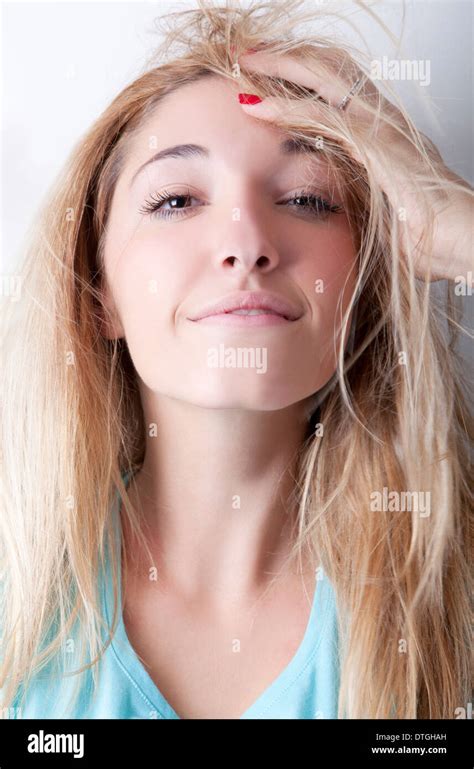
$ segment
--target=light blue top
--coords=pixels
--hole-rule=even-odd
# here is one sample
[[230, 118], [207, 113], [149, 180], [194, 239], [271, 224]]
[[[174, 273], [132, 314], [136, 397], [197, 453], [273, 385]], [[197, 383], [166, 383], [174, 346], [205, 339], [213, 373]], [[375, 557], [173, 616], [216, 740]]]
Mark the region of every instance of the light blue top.
[[[112, 641], [99, 661], [99, 683], [94, 699], [91, 698], [92, 675], [89, 669], [84, 673], [80, 694], [72, 711], [68, 710], [68, 698], [76, 676], [67, 678], [50, 673], [35, 677], [28, 691], [22, 709], [12, 716], [18, 718], [55, 718], [180, 719], [152, 679], [131, 645], [126, 632], [121, 612], [117, 628]], [[292, 719], [337, 718], [339, 679], [339, 652], [336, 601], [333, 589], [325, 573], [319, 569], [311, 612], [304, 636], [295, 654], [283, 670], [239, 718], [243, 719]], [[101, 579], [102, 610], [110, 626], [113, 614], [113, 585], [107, 568], [105, 579]], [[77, 665], [71, 656], [71, 670], [76, 669]], [[119, 581], [119, 607], [122, 599], [121, 586]], [[120, 576], [120, 546], [117, 550]], [[118, 512], [118, 505], [113, 514], [116, 523]], [[271, 637], [267, 651], [271, 654]]]

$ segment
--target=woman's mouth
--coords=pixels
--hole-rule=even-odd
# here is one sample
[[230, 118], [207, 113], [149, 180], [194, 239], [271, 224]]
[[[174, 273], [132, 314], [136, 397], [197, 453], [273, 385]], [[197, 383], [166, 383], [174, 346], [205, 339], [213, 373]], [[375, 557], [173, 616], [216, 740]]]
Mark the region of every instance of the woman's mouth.
[[288, 325], [295, 322], [273, 311], [265, 309], [252, 309], [250, 310], [240, 309], [227, 312], [212, 314], [195, 321], [197, 323], [207, 325], [216, 325], [246, 327], [260, 327], [265, 326]]
[[302, 311], [291, 302], [276, 294], [266, 291], [238, 291], [210, 302], [206, 305], [192, 313], [188, 319], [195, 323], [210, 325], [220, 325], [242, 327], [254, 327], [288, 325], [298, 320], [302, 315]]

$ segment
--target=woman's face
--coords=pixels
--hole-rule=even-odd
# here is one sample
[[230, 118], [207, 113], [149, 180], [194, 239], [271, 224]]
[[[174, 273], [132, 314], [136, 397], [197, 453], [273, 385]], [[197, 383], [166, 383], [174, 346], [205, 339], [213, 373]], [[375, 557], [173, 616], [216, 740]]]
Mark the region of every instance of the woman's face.
[[[312, 196], [319, 196], [336, 206], [342, 202], [333, 179], [316, 153], [287, 151], [281, 146], [287, 134], [244, 113], [237, 100], [238, 85], [215, 76], [182, 87], [164, 99], [135, 136], [114, 193], [105, 244], [106, 304], [115, 311], [116, 323], [105, 335], [125, 337], [137, 373], [148, 390], [204, 407], [272, 410], [286, 407], [312, 395], [330, 379], [336, 368], [334, 339], [355, 284], [355, 251], [345, 213], [319, 213]], [[264, 292], [266, 298], [278, 297], [293, 308], [292, 321], [279, 314], [215, 314], [199, 320], [207, 305], [230, 295], [247, 296], [252, 292]], [[198, 145], [203, 149], [147, 163], [160, 151], [183, 144]], [[164, 193], [176, 196], [152, 214], [146, 212]], [[258, 307], [263, 295], [253, 295]]]

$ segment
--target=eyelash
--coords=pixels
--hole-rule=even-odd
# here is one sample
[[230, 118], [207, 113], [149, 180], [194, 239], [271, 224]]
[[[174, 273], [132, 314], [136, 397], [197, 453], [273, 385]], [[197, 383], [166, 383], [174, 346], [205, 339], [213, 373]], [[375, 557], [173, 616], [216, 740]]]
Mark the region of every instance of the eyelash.
[[[143, 215], [156, 216], [165, 219], [179, 217], [185, 214], [190, 208], [174, 209], [166, 209], [162, 210], [162, 206], [170, 200], [181, 198], [190, 199], [194, 196], [187, 194], [172, 193], [166, 190], [161, 193], [156, 195], [152, 194], [140, 211]], [[317, 203], [300, 207], [304, 209], [310, 209], [312, 215], [320, 218], [326, 214], [333, 213], [343, 213], [343, 207], [331, 203], [320, 196], [307, 191], [303, 191], [296, 194], [284, 203], [288, 203], [301, 198], [313, 199]]]

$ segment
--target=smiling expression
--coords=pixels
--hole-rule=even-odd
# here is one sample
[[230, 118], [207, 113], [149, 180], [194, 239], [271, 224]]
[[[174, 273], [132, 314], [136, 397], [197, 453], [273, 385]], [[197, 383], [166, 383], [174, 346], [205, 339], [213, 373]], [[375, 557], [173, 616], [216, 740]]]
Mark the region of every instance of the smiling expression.
[[[279, 129], [245, 114], [237, 101], [237, 85], [215, 75], [184, 86], [165, 96], [131, 140], [126, 162], [114, 191], [103, 254], [107, 285], [104, 301], [115, 313], [116, 322], [107, 335], [125, 337], [138, 376], [150, 390], [205, 407], [271, 410], [288, 406], [313, 394], [329, 380], [336, 367], [334, 336], [355, 285], [355, 248], [336, 182], [318, 153], [298, 146]], [[219, 348], [266, 350], [267, 369], [261, 377], [252, 367], [209, 366], [209, 350]], [[205, 309], [230, 297], [229, 302], [202, 318]]]

